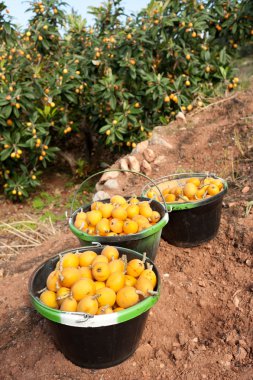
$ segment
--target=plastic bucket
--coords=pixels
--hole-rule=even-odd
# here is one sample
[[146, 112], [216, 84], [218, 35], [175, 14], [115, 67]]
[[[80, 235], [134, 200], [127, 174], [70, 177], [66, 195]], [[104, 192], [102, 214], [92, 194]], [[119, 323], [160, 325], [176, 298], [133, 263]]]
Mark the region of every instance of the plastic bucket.
[[[32, 303], [37, 312], [47, 319], [52, 334], [56, 344], [65, 357], [78, 366], [97, 369], [110, 367], [118, 364], [124, 361], [134, 353], [140, 341], [143, 332], [150, 308], [158, 301], [160, 294], [160, 279], [158, 271], [152, 261], [147, 258], [146, 261], [152, 265], [157, 277], [156, 294], [149, 297], [129, 308], [115, 313], [95, 316], [83, 313], [73, 313], [56, 310], [48, 307], [41, 302], [38, 297], [39, 291], [45, 287], [47, 277], [52, 270], [54, 270], [56, 263], [59, 259], [58, 255], [43, 263], [31, 276], [29, 284], [29, 292]], [[129, 260], [136, 258], [142, 259], [142, 255], [131, 250], [117, 247], [121, 255], [125, 254]], [[91, 249], [99, 254], [104, 246], [94, 247], [77, 249], [80, 252]], [[68, 252], [77, 252], [76, 248], [60, 253], [64, 254]]]
[[[163, 227], [167, 224], [168, 220], [168, 214], [165, 209], [163, 205], [158, 201], [152, 200], [150, 204], [152, 209], [160, 213], [161, 217], [160, 221], [154, 225], [138, 233], [118, 236], [108, 236], [90, 235], [76, 228], [74, 225], [76, 214], [81, 211], [81, 209], [85, 212], [89, 210], [91, 205], [86, 206], [82, 207], [75, 211], [71, 218], [69, 220], [69, 225], [71, 230], [78, 238], [80, 242], [81, 246], [86, 246], [91, 244], [91, 242], [95, 242], [99, 243], [103, 245], [117, 245], [125, 248], [132, 249], [138, 252], [143, 253], [145, 252], [147, 256], [152, 260], [155, 260], [156, 255], [159, 245], [162, 231]], [[150, 201], [150, 198], [140, 197], [136, 197], [141, 201]], [[109, 199], [100, 201], [104, 203], [109, 202]], [[124, 197], [127, 199], [130, 197]]]
[[[127, 172], [148, 179], [152, 185], [157, 187], [154, 181], [142, 173], [129, 170], [109, 169], [111, 170], [102, 171], [91, 176], [84, 180], [75, 194], [73, 198], [69, 221], [69, 226], [74, 235], [79, 239], [81, 246], [86, 246], [91, 244], [91, 242], [96, 242], [105, 245], [121, 246], [142, 253], [146, 253], [147, 257], [154, 261], [156, 256], [159, 245], [163, 227], [167, 224], [169, 218], [165, 201], [161, 203], [155, 200], [150, 203], [152, 209], [159, 212], [161, 216], [160, 221], [154, 225], [138, 233], [118, 236], [108, 236], [90, 235], [80, 230], [74, 226], [75, 219], [78, 212], [82, 210], [86, 212], [86, 211], [90, 210], [91, 204], [85, 205], [79, 208], [73, 213], [73, 205], [78, 192], [82, 189], [83, 185], [92, 178], [108, 172]], [[141, 201], [150, 201], [150, 199], [145, 197], [136, 197]], [[109, 202], [109, 199], [105, 199], [100, 202]], [[164, 199], [158, 187], [157, 189], [164, 201]], [[124, 198], [128, 199], [131, 197], [126, 197]]]
[[[194, 247], [211, 240], [217, 235], [220, 223], [223, 198], [227, 191], [228, 187], [226, 181], [212, 174], [208, 174], [208, 176], [222, 181], [224, 189], [214, 196], [199, 201], [179, 203], [167, 203], [167, 210], [170, 212], [168, 224], [163, 229], [162, 234], [162, 238], [170, 244], [180, 247]], [[193, 177], [205, 178], [207, 175], [202, 173], [188, 173], [186, 174], [178, 174], [164, 177], [155, 181], [158, 188], [168, 180], [178, 180]], [[144, 189], [144, 195], [147, 190]]]

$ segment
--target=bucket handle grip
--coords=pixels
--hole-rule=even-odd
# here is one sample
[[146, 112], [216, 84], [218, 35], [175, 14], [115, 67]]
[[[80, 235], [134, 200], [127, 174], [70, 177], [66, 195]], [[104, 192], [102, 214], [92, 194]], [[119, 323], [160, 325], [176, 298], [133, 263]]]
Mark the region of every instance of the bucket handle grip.
[[[142, 176], [150, 182], [151, 182], [153, 186], [155, 186], [159, 193], [163, 202], [163, 206], [165, 210], [165, 212], [168, 212], [166, 202], [163, 195], [161, 191], [155, 182], [155, 181], [146, 175], [142, 173], [131, 170], [123, 169], [112, 169], [108, 170], [105, 170], [95, 173], [92, 175], [88, 177], [81, 183], [79, 187], [75, 192], [71, 203], [70, 218], [72, 218], [74, 202], [75, 202], [77, 194], [81, 190], [85, 183], [86, 183], [93, 178], [99, 175], [110, 172], [128, 172], [133, 174]], [[66, 210], [66, 214], [67, 216], [67, 212]]]

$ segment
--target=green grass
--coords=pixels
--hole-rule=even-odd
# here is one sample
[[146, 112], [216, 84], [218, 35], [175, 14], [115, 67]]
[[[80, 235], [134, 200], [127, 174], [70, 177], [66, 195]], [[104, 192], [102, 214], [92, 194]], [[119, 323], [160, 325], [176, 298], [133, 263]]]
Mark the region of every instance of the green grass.
[[62, 200], [61, 195], [57, 193], [53, 194], [51, 194], [47, 192], [41, 192], [40, 195], [35, 197], [32, 202], [32, 206], [33, 208], [36, 212], [41, 214], [42, 215], [38, 218], [41, 222], [45, 222], [50, 218], [53, 223], [64, 220], [65, 218], [65, 214], [56, 215], [58, 214], [56, 214], [52, 211], [47, 208], [54, 209], [59, 208], [62, 204]]
[[73, 181], [69, 181], [65, 183], [65, 186], [64, 184], [65, 189], [70, 189], [74, 187], [75, 185], [75, 183]]
[[72, 212], [81, 207], [81, 206], [85, 206], [91, 203], [92, 199], [92, 194], [85, 195], [79, 194], [74, 201], [72, 206], [73, 198], [69, 199], [65, 205], [66, 209], [66, 211], [70, 211], [71, 207], [72, 207]]
[[41, 210], [44, 209], [46, 205], [45, 204], [43, 200], [39, 197], [35, 197], [33, 200], [32, 205], [33, 209], [37, 210]]
[[49, 219], [51, 219], [52, 223], [54, 223], [58, 221], [62, 221], [66, 219], [65, 214], [56, 215], [56, 214], [49, 210], [48, 210], [43, 213], [43, 214], [39, 219], [40, 221], [45, 222]]
[[40, 211], [44, 209], [49, 206], [58, 207], [61, 205], [61, 197], [59, 194], [55, 194], [53, 195], [46, 192], [41, 192], [39, 196], [38, 196], [33, 199], [32, 206], [36, 211]]
[[[61, 195], [56, 191], [52, 194], [44, 191], [34, 198], [32, 202], [32, 207], [36, 213], [40, 213], [41, 214], [39, 218], [40, 222], [46, 222], [50, 218], [53, 223], [65, 220], [65, 212], [66, 210], [69, 216], [72, 207], [72, 212], [73, 212], [80, 207], [91, 203], [93, 191], [94, 191], [94, 185], [90, 185], [84, 184], [77, 193], [75, 198], [73, 202], [74, 194], [72, 195], [63, 203]], [[63, 213], [57, 214], [52, 211], [60, 207], [64, 209]], [[70, 188], [74, 186], [73, 182], [69, 182], [68, 187]]]

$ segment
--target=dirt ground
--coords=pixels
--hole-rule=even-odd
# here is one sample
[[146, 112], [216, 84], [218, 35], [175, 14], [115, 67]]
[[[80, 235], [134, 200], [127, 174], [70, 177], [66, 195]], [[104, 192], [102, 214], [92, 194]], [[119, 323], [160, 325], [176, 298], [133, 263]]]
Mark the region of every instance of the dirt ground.
[[[2, 255], [0, 286], [0, 347], [1, 359], [0, 378], [4, 380], [45, 380], [118, 379], [133, 380], [137, 379], [202, 380], [253, 380], [253, 279], [252, 275], [253, 261], [253, 213], [247, 206], [253, 199], [253, 127], [253, 91], [249, 90], [238, 94], [233, 98], [187, 116], [187, 123], [177, 121], [167, 127], [157, 128], [155, 133], [171, 145], [152, 145], [156, 157], [164, 157], [153, 166], [152, 179], [179, 171], [212, 171], [229, 181], [229, 192], [224, 198], [220, 228], [217, 237], [209, 242], [195, 248], [178, 248], [161, 240], [156, 262], [162, 281], [161, 299], [150, 312], [144, 332], [138, 348], [131, 358], [119, 365], [108, 369], [94, 370], [79, 368], [66, 359], [55, 346], [45, 320], [32, 309], [28, 295], [28, 279], [38, 265], [53, 255], [68, 248], [78, 246], [78, 242], [64, 223], [37, 248], [22, 250], [17, 254]], [[7, 220], [14, 211], [17, 219], [21, 209], [5, 202], [0, 211], [0, 218]], [[138, 182], [131, 191], [138, 191]], [[125, 184], [125, 191], [129, 192], [130, 187]], [[29, 204], [25, 208], [29, 212]]]

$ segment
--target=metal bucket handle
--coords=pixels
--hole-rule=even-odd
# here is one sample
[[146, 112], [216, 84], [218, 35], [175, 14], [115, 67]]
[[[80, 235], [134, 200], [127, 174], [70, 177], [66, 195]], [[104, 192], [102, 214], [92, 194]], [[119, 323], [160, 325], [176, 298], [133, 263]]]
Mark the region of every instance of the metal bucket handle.
[[[155, 182], [150, 178], [144, 174], [142, 173], [131, 170], [123, 169], [112, 169], [108, 170], [104, 170], [96, 173], [88, 177], [84, 180], [76, 191], [75, 191], [71, 205], [70, 215], [70, 219], [72, 217], [73, 213], [73, 208], [76, 197], [79, 191], [82, 189], [83, 185], [93, 178], [99, 175], [109, 172], [128, 172], [133, 174], [142, 176], [150, 182], [151, 182], [153, 186], [155, 186], [159, 193], [163, 202], [163, 206], [166, 214], [167, 211], [168, 213], [166, 202], [163, 195], [161, 191]], [[67, 213], [66, 211], [66, 215], [67, 217]]]

